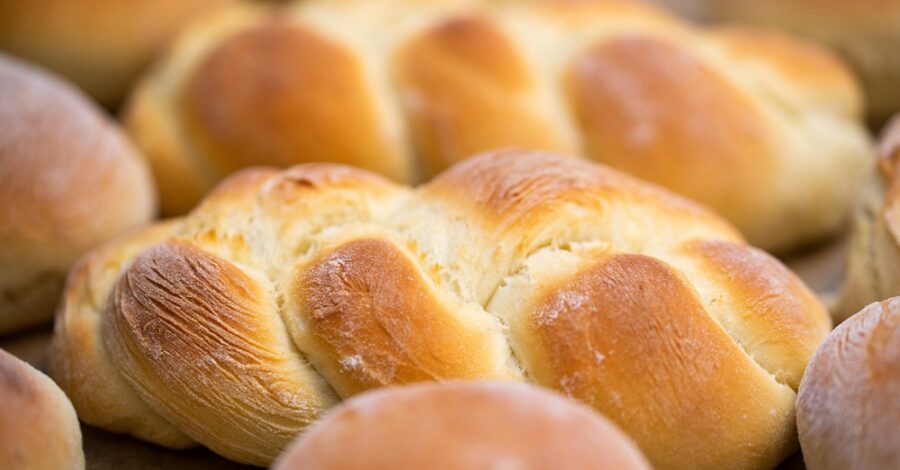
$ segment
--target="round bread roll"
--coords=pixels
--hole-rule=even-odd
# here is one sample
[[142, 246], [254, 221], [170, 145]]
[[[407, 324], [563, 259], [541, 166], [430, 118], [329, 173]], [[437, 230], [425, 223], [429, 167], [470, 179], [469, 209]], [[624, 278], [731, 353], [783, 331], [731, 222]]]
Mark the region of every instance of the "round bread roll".
[[274, 470], [325, 469], [477, 469], [497, 468], [534, 469], [567, 468], [589, 469], [649, 470], [650, 466], [628, 437], [600, 415], [559, 395], [521, 384], [472, 382], [466, 383], [429, 384], [367, 392], [344, 403], [328, 414], [287, 449], [274, 465]]
[[149, 169], [122, 131], [71, 86], [39, 70], [0, 54], [0, 334], [47, 321], [51, 316], [61, 290], [66, 271], [78, 257], [101, 242], [124, 230], [149, 221], [155, 213], [156, 195]]
[[343, 399], [374, 388], [427, 381], [484, 380], [528, 381], [561, 392], [593, 407], [632, 437], [655, 468], [772, 468], [796, 449], [795, 392], [808, 359], [831, 328], [827, 311], [803, 283], [774, 258], [745, 244], [736, 230], [713, 213], [685, 199], [614, 170], [569, 157], [511, 149], [472, 157], [415, 190], [354, 167], [309, 163], [281, 171], [270, 168], [246, 169], [226, 179], [189, 215], [169, 229], [114, 242], [89, 256], [72, 272], [57, 322], [51, 370], [86, 422], [168, 446], [183, 447], [195, 441], [230, 459], [268, 466], [298, 434]]
[[900, 295], [900, 114], [884, 130], [879, 150], [880, 158], [880, 168], [866, 187], [863, 202], [855, 217], [854, 230], [848, 252], [846, 277], [839, 302], [834, 312], [835, 321], [842, 321], [868, 304], [887, 298]]
[[706, 4], [701, 8], [695, 6], [694, 10], [705, 10], [704, 17], [712, 20], [743, 23], [749, 25], [776, 28], [831, 46], [845, 57], [860, 77], [866, 96], [866, 105], [869, 117], [876, 124], [882, 123], [900, 109], [900, 24], [900, 0], [727, 0], [692, 0]]
[[45, 67], [71, 80], [99, 102], [107, 106], [114, 106], [124, 98], [134, 81], [150, 62], [164, 49], [171, 37], [191, 20], [218, 7], [233, 2], [225, 0], [0, 0], [0, 49]]
[[842, 229], [871, 159], [869, 138], [861, 123], [859, 90], [846, 68], [824, 50], [779, 36], [735, 30], [700, 30], [638, 3], [611, 0], [573, 1], [309, 0], [281, 10], [245, 5], [196, 22], [136, 90], [126, 115], [129, 131], [151, 160], [161, 193], [163, 213], [186, 213], [219, 179], [239, 168], [257, 165], [289, 166], [298, 163], [320, 161], [349, 164], [378, 172], [401, 182], [420, 182], [473, 153], [509, 146], [554, 151], [595, 160], [669, 188], [708, 205], [737, 225], [753, 244], [769, 250], [786, 250]]
[[810, 470], [874, 469], [900, 469], [900, 354], [900, 298], [896, 297], [880, 302], [871, 304], [836, 328], [819, 348], [810, 363], [801, 383], [798, 398], [797, 424], [805, 463]]
[[4, 350], [0, 349], [0, 466], [10, 469], [59, 470], [74, 470], [83, 469], [85, 465], [80, 427], [75, 411], [66, 396], [50, 378]]

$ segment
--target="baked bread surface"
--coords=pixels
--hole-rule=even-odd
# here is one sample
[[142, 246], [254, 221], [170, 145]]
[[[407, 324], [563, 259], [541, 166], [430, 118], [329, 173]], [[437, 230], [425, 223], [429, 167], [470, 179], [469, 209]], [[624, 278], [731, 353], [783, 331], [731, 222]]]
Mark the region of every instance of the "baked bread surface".
[[102, 105], [113, 108], [121, 103], [137, 80], [158, 56], [164, 52], [178, 32], [192, 21], [226, 5], [238, 3], [232, 0], [55, 0], [0, 0], [0, 50], [47, 68], [71, 81]]
[[102, 242], [124, 231], [150, 221], [156, 212], [156, 192], [147, 163], [122, 131], [77, 89], [46, 72], [0, 53], [0, 334], [46, 322], [51, 318], [62, 288], [66, 270], [82, 255]]
[[597, 161], [662, 185], [712, 207], [738, 227], [754, 245], [770, 250], [787, 250], [841, 229], [870, 161], [868, 137], [861, 124], [861, 95], [851, 73], [825, 50], [778, 35], [734, 29], [699, 29], [634, 1], [511, 1], [507, 2], [379, 0], [314, 0], [276, 9], [245, 5], [207, 18], [191, 27], [134, 93], [126, 117], [131, 134], [152, 160], [166, 214], [186, 213], [221, 178], [238, 168], [257, 165], [289, 166], [296, 163], [322, 161], [356, 165], [402, 182], [422, 182], [468, 155], [509, 145], [575, 155]]
[[0, 348], [0, 462], [4, 468], [35, 470], [82, 470], [85, 466], [80, 428], [74, 408], [60, 388], [48, 376]]
[[[744, 243], [737, 231], [713, 213], [685, 199], [605, 167], [562, 156], [514, 149], [483, 154], [456, 165], [415, 190], [362, 170], [330, 164], [304, 164], [282, 171], [265, 168], [247, 169], [225, 180], [188, 217], [170, 227], [114, 243], [84, 259], [71, 275], [54, 337], [53, 371], [85, 421], [169, 446], [187, 446], [193, 440], [237, 461], [267, 466], [301, 431], [339, 401], [369, 389], [412, 382], [487, 379], [532, 382], [561, 392], [596, 408], [632, 437], [656, 468], [771, 468], [795, 449], [794, 394], [809, 357], [830, 329], [829, 316], [805, 285], [774, 258]], [[98, 408], [91, 390], [99, 387], [121, 397], [112, 408]], [[76, 378], [90, 374], [96, 386], [80, 390]]]
[[577, 468], [582, 469], [650, 470], [649, 465], [628, 437], [603, 417], [584, 406], [555, 394], [521, 384], [481, 382], [426, 384], [383, 389], [358, 396], [337, 407], [293, 443], [278, 459], [273, 468], [279, 470], [314, 468], [367, 469], [482, 469], [503, 467], [525, 469]]
[[837, 327], [819, 348], [811, 361], [802, 381], [799, 392], [797, 424], [805, 463], [810, 470], [848, 469], [883, 469], [900, 467], [900, 450], [897, 433], [900, 420], [900, 301], [896, 297], [869, 305]]

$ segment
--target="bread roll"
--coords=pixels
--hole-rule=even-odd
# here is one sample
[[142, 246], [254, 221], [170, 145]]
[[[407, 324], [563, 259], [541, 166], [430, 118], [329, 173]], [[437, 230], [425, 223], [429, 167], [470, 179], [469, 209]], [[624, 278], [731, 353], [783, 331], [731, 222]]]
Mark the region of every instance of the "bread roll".
[[101, 242], [122, 231], [150, 220], [155, 213], [156, 195], [149, 169], [122, 131], [71, 86], [37, 69], [0, 54], [0, 334], [47, 321], [51, 316], [59, 296], [67, 269], [81, 255]]
[[427, 384], [368, 392], [346, 402], [328, 414], [287, 449], [274, 466], [274, 470], [288, 470], [314, 468], [369, 469], [472, 469], [503, 468], [532, 469], [569, 468], [587, 469], [650, 470], [649, 465], [628, 437], [600, 415], [558, 395], [523, 385], [505, 383], [461, 382], [446, 384]]
[[866, 187], [862, 205], [855, 216], [854, 231], [848, 251], [846, 279], [842, 288], [840, 301], [834, 312], [836, 322], [842, 321], [868, 304], [883, 299], [900, 295], [900, 116], [885, 128], [879, 148], [880, 160], [879, 170]]
[[4, 468], [35, 470], [72, 470], [83, 469], [85, 465], [80, 428], [77, 417], [72, 405], [57, 385], [45, 375], [0, 348], [0, 462]]
[[866, 106], [868, 114], [873, 123], [883, 123], [894, 113], [900, 111], [900, 18], [900, 0], [731, 0], [727, 1], [709, 0], [695, 0], [706, 5], [694, 10], [707, 9], [705, 16], [712, 20], [742, 23], [759, 27], [777, 28], [832, 47], [847, 59], [860, 78], [866, 95]]
[[871, 304], [836, 328], [819, 348], [811, 361], [800, 385], [797, 422], [804, 460], [809, 470], [852, 469], [900, 469], [900, 334], [900, 298], [894, 298]]
[[323, 161], [356, 165], [404, 182], [422, 181], [469, 154], [509, 145], [574, 154], [601, 162], [667, 187], [709, 205], [732, 221], [754, 244], [769, 250], [785, 250], [840, 230], [870, 161], [870, 141], [861, 124], [859, 90], [844, 66], [823, 50], [779, 36], [734, 30], [700, 30], [638, 3], [615, 1], [532, 1], [310, 0], [280, 10], [245, 5], [208, 18], [192, 26], [134, 93], [126, 118], [130, 132], [151, 159], [161, 192], [163, 213], [187, 212], [221, 177], [241, 167]]
[[[87, 307], [93, 318], [76, 345], [74, 335], [56, 333], [53, 363], [66, 362], [70, 377], [91, 373], [99, 383], [120, 382], [130, 405], [81, 415], [85, 421], [170, 446], [176, 430], [229, 459], [268, 466], [303, 429], [340, 400], [373, 388], [417, 382], [485, 379], [533, 382], [590, 404], [629, 434], [656, 468], [771, 468], [796, 448], [794, 412], [795, 391], [807, 361], [831, 327], [826, 311], [805, 285], [774, 258], [745, 244], [736, 230], [709, 211], [675, 195], [605, 167], [558, 155], [511, 150], [485, 154], [457, 165], [415, 190], [359, 169], [327, 164], [303, 164], [284, 171], [262, 168], [245, 170], [223, 181], [163, 242], [143, 251], [113, 244], [86, 262], [120, 274], [114, 282], [96, 282], [74, 270], [57, 324], [67, 325]], [[86, 394], [71, 390], [73, 380], [59, 379], [80, 409], [92, 407]], [[130, 426], [110, 426], [113, 417]]]
[[85, 0], [0, 0], [0, 49], [45, 67], [69, 79], [103, 105], [114, 106], [124, 98], [135, 80], [158, 54], [162, 52], [174, 34], [192, 20], [219, 7], [233, 2], [229, 0]]

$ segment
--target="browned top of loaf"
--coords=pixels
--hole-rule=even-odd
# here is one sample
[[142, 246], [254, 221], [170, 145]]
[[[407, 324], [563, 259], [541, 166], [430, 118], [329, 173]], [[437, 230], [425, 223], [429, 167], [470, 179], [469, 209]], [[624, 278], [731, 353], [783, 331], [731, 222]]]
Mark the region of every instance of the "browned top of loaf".
[[272, 18], [227, 38], [199, 63], [182, 94], [183, 114], [190, 129], [198, 136], [201, 147], [207, 151], [217, 172], [224, 175], [238, 168], [255, 165], [274, 165], [284, 167], [308, 161], [324, 161], [349, 164], [374, 170], [398, 179], [407, 179], [406, 168], [393, 164], [393, 152], [377, 124], [379, 117], [359, 59], [352, 51], [324, 36], [314, 29]]

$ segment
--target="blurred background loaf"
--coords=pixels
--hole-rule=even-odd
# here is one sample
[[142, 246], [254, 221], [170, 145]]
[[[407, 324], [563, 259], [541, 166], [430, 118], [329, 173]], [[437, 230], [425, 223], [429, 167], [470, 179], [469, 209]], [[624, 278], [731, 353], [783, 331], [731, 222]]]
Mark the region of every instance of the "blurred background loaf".
[[138, 76], [167, 45], [172, 36], [189, 21], [233, 1], [224, 0], [0, 0], [0, 50], [15, 55], [53, 71], [72, 81], [104, 106], [113, 107], [121, 102]]
[[384, 389], [363, 394], [340, 405], [304, 434], [281, 455], [273, 470], [330, 469], [390, 469], [394, 470], [445, 469], [487, 469], [491, 468], [529, 470], [560, 468], [591, 470], [651, 470], [650, 466], [632, 441], [613, 424], [587, 407], [564, 397], [535, 387], [506, 382], [460, 382], [443, 384], [424, 384]]
[[467, 155], [497, 147], [519, 146], [583, 156], [662, 185], [709, 205], [738, 226], [754, 245], [782, 252], [841, 230], [866, 170], [871, 166], [869, 137], [862, 125], [862, 101], [855, 79], [840, 62], [822, 49], [778, 35], [738, 30], [701, 30], [643, 4], [621, 1], [519, 1], [307, 0], [277, 9], [245, 4], [194, 22], [135, 91], [125, 116], [130, 133], [152, 162], [162, 196], [162, 212], [173, 215], [187, 211], [222, 177], [240, 167], [324, 161], [357, 165], [405, 182], [420, 182]]
[[867, 115], [874, 126], [879, 127], [894, 113], [900, 111], [900, 15], [900, 0], [659, 0], [694, 18], [713, 23], [728, 23], [783, 30], [802, 38], [816, 41], [831, 47], [846, 59], [861, 79], [866, 96]]
[[0, 334], [48, 321], [53, 314], [67, 270], [76, 259], [101, 242], [123, 231], [148, 222], [156, 214], [156, 191], [146, 162], [121, 130], [78, 90], [61, 80], [30, 65], [0, 54]]
[[6, 469], [49, 470], [81, 470], [85, 466], [81, 434], [75, 411], [63, 391], [48, 377], [30, 365], [0, 349], [0, 466]]
[[863, 194], [862, 203], [854, 217], [853, 234], [848, 248], [846, 277], [841, 290], [840, 300], [835, 310], [835, 320], [842, 321], [870, 303], [900, 295], [900, 114], [884, 129], [879, 148], [879, 169], [868, 181]]
[[900, 354], [900, 298], [895, 297], [883, 301], [872, 303], [837, 327], [818, 349], [805, 373], [798, 394], [797, 425], [805, 462], [809, 470], [876, 469], [900, 469]]

